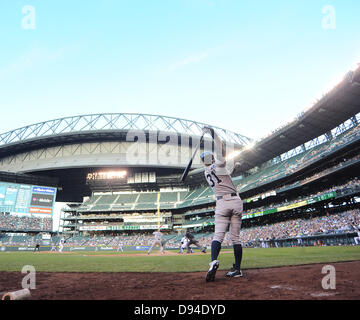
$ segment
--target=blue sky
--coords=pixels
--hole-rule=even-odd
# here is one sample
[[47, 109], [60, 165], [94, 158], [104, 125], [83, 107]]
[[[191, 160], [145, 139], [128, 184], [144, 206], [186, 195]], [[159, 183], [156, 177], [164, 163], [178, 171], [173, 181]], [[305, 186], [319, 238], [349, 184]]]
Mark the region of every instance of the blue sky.
[[[0, 133], [26, 125], [66, 116], [105, 112], [131, 112], [159, 114], [195, 120], [226, 128], [257, 139], [286, 122], [311, 105], [315, 98], [360, 60], [360, 0], [305, 0], [251, 1], [229, 0], [131, 0], [126, 1], [116, 0], [30, 0], [24, 1], [2, 0], [0, 6], [0, 104], [2, 112]], [[35, 9], [34, 29], [25, 29], [23, 21], [29, 14], [21, 12], [26, 4]], [[329, 6], [335, 14], [329, 21]]]

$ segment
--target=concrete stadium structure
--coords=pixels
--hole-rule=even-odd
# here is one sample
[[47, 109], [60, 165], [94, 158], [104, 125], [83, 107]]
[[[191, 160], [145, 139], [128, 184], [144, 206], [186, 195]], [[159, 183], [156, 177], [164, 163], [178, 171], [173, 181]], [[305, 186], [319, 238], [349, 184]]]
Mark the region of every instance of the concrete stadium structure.
[[[175, 176], [185, 168], [194, 149], [199, 142], [203, 127], [209, 125], [193, 121], [156, 115], [121, 113], [117, 114], [97, 114], [63, 118], [39, 123], [14, 130], [0, 135], [0, 171], [56, 178], [59, 189], [58, 201], [82, 201], [82, 197], [90, 194], [85, 179], [90, 172], [113, 168], [122, 169], [127, 168], [133, 173], [154, 170], [159, 177], [158, 184], [162, 185], [161, 176], [170, 176], [173, 184], [180, 184]], [[240, 150], [252, 140], [249, 138], [222, 128], [213, 127], [232, 150]], [[211, 139], [205, 138], [200, 149], [209, 149], [213, 148]], [[200, 163], [198, 157], [193, 164], [194, 168], [199, 167]]]

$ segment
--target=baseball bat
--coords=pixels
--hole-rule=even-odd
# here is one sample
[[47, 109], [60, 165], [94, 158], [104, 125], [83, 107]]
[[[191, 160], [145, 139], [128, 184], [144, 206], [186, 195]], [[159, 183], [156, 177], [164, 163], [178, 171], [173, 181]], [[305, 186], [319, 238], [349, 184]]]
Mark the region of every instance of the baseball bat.
[[29, 289], [25, 289], [21, 290], [10, 292], [5, 293], [2, 297], [2, 300], [21, 300], [29, 298], [31, 294]]
[[181, 182], [184, 182], [189, 172], [193, 162], [195, 156], [199, 148], [204, 137], [204, 133], [203, 133], [197, 146], [196, 147], [190, 160], [181, 177]]

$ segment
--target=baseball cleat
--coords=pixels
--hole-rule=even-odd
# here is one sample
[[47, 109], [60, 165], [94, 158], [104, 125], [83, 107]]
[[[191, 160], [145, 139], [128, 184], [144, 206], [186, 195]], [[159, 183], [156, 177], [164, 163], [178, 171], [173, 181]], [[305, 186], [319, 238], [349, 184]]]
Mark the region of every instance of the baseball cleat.
[[206, 248], [201, 251], [202, 253], [206, 253]]
[[207, 273], [206, 278], [206, 282], [214, 281], [215, 279], [216, 272], [219, 266], [219, 262], [218, 260], [215, 260], [210, 263], [210, 267]]
[[243, 275], [241, 270], [234, 269], [230, 270], [229, 272], [227, 272], [225, 276], [228, 277], [242, 277]]
[[230, 270], [231, 271], [226, 272], [225, 276], [228, 276], [226, 275], [230, 272], [232, 272], [236, 270], [235, 265], [234, 263], [233, 265]]

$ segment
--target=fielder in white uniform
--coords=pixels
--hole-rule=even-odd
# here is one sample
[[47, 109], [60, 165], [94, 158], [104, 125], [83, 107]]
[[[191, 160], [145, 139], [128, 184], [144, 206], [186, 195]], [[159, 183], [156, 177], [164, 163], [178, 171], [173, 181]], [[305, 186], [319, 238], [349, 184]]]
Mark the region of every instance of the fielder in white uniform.
[[154, 240], [151, 247], [150, 248], [147, 253], [149, 255], [154, 247], [154, 246], [158, 245], [159, 246], [161, 250], [160, 250], [163, 255], [164, 253], [164, 248], [162, 242], [162, 233], [159, 231], [155, 231], [154, 233], [153, 231], [154, 239]]
[[122, 253], [123, 251], [123, 246], [122, 242], [119, 242], [118, 245], [117, 252], [121, 251]]
[[191, 241], [184, 235], [182, 239], [181, 240], [180, 254], [184, 254], [183, 253], [185, 249], [191, 251], [189, 252], [187, 253], [193, 253], [193, 251], [191, 247], [188, 248], [188, 243]]
[[303, 246], [303, 242], [302, 237], [301, 235], [297, 235], [297, 238], [296, 236], [298, 243], [299, 246]]
[[187, 243], [189, 240], [186, 236], [183, 236], [182, 240], [181, 238], [181, 243], [180, 252], [178, 253], [182, 254], [187, 247]]
[[59, 251], [61, 254], [64, 246], [65, 240], [65, 239], [66, 238], [62, 237], [59, 243], [59, 247], [60, 247]]
[[261, 248], [266, 248], [266, 243], [264, 239], [262, 238], [260, 238], [261, 246]]
[[203, 152], [200, 157], [205, 167], [205, 177], [216, 197], [215, 222], [215, 232], [211, 246], [211, 258], [210, 267], [205, 278], [207, 282], [215, 280], [215, 275], [219, 265], [218, 257], [224, 237], [230, 223], [230, 238], [233, 245], [235, 261], [233, 268], [224, 276], [231, 277], [241, 277], [242, 275], [240, 268], [242, 257], [242, 246], [240, 240], [240, 232], [243, 209], [243, 203], [232, 180], [230, 173], [226, 167], [226, 153], [225, 146], [216, 133], [212, 128], [205, 127], [203, 130], [204, 133], [210, 133], [215, 143], [215, 149], [217, 152], [217, 161], [211, 152]]

